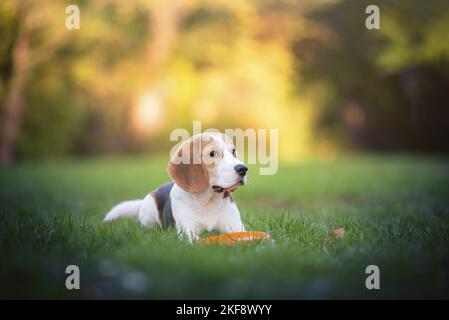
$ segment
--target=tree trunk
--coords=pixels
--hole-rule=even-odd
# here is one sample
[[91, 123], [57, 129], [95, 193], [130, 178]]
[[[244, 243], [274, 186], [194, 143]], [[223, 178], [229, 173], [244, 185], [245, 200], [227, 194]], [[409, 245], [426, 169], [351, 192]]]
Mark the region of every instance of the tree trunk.
[[151, 32], [152, 36], [149, 48], [149, 57], [151, 73], [156, 77], [163, 73], [163, 68], [170, 55], [179, 32], [179, 28], [186, 16], [190, 10], [190, 7], [181, 1], [173, 1], [159, 0], [154, 2], [154, 6], [150, 12], [151, 28]]
[[5, 164], [11, 162], [13, 158], [16, 139], [19, 132], [22, 121], [22, 117], [24, 106], [24, 93], [26, 84], [27, 72], [29, 60], [29, 44], [28, 39], [24, 36], [18, 38], [13, 50], [13, 62], [11, 78], [7, 87], [8, 88], [2, 109], [1, 119], [0, 154], [0, 164]]

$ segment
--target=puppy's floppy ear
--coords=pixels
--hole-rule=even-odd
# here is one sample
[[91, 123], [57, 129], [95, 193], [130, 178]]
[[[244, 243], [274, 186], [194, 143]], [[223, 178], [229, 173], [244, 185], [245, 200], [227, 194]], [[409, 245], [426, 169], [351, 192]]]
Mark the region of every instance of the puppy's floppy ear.
[[202, 150], [201, 139], [201, 135], [195, 136], [182, 143], [170, 160], [168, 164], [168, 172], [175, 183], [185, 191], [191, 193], [197, 193], [207, 188], [209, 184], [207, 172], [203, 166], [201, 158]]

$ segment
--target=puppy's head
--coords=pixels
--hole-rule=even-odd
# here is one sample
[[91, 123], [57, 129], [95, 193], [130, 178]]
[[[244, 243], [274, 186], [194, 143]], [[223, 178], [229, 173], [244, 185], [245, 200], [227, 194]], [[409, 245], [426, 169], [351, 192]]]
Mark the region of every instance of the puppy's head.
[[244, 163], [237, 159], [236, 149], [230, 138], [223, 134], [215, 133], [201, 133], [193, 136], [189, 139], [182, 143], [170, 160], [168, 166], [168, 172], [175, 183], [185, 191], [192, 193], [197, 193], [202, 191], [207, 188], [210, 188], [216, 192], [234, 191], [240, 186], [246, 184], [246, 173], [248, 169]]

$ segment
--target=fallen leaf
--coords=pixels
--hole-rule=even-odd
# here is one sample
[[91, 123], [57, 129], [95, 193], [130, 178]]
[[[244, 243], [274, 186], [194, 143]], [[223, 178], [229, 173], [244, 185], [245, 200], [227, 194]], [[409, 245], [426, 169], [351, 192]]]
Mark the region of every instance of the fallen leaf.
[[343, 238], [343, 237], [345, 233], [345, 229], [341, 227], [336, 229], [335, 229], [331, 231], [331, 235], [336, 239], [340, 239]]

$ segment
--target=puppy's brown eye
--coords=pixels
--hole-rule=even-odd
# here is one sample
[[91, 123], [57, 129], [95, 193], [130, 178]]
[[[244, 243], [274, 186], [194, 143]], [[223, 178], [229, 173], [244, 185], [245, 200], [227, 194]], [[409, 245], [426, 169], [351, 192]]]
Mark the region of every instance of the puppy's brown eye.
[[209, 155], [211, 156], [209, 157], [215, 157], [216, 153], [215, 151], [211, 151]]
[[232, 153], [235, 157], [236, 155], [236, 151], [235, 147], [232, 151]]

